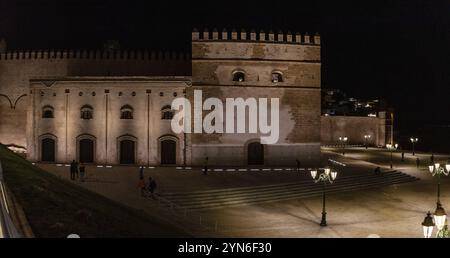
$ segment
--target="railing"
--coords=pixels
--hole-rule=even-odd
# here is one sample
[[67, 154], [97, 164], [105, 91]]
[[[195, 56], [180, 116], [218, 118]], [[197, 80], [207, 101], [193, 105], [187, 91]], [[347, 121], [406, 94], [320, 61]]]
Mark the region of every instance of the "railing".
[[10, 211], [7, 195], [7, 193], [4, 181], [3, 175], [3, 171], [2, 166], [0, 161], [0, 238], [18, 238], [22, 237], [21, 235], [12, 221]]

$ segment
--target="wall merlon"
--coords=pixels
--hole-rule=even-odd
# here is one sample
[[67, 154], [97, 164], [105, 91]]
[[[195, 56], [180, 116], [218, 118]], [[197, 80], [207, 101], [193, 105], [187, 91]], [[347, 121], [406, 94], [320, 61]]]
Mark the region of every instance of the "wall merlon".
[[225, 29], [223, 29], [222, 34], [222, 40], [228, 40], [228, 31]]
[[286, 35], [286, 40], [288, 43], [292, 42], [293, 38], [293, 37], [290, 31], [288, 31], [288, 33]]
[[231, 33], [231, 39], [234, 40], [238, 40], [238, 35], [236, 30], [234, 28]]
[[279, 31], [278, 34], [277, 38], [278, 42], [284, 42], [284, 35], [282, 31]]
[[219, 34], [216, 28], [215, 27], [212, 33], [212, 39], [214, 40], [218, 40], [219, 38]]
[[247, 40], [247, 34], [244, 28], [243, 30], [242, 28], [241, 33], [240, 40], [245, 40], [243, 41]]
[[309, 34], [307, 33], [305, 33], [304, 38], [304, 42], [307, 44], [311, 43], [311, 39]]
[[188, 60], [188, 55], [181, 53], [174, 52], [170, 53], [169, 52], [156, 54], [154, 51], [150, 52], [149, 50], [128, 50], [112, 51], [90, 50], [36, 50], [38, 51], [30, 50], [26, 50], [24, 51], [11, 51], [4, 53], [0, 53], [0, 61], [7, 61], [33, 59], [39, 60], [56, 59], [66, 60], [73, 59], [100, 60], [118, 59], [131, 60], [178, 60]]
[[209, 40], [209, 33], [208, 29], [204, 29], [203, 32], [203, 39], [205, 40]]
[[264, 31], [262, 29], [259, 34], [259, 40], [261, 41], [265, 41], [266, 39], [266, 35]]
[[275, 41], [275, 35], [273, 31], [269, 31], [269, 32], [268, 36], [269, 34], [268, 40], [272, 42]]

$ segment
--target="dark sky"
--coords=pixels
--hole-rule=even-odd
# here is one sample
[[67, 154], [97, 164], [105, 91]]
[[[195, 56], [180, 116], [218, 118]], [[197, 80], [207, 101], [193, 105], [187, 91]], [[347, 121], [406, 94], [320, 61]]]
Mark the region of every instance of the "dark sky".
[[449, 106], [448, 102], [450, 81], [450, 1], [332, 1], [220, 1], [114, 1], [91, 0], [87, 1], [48, 1], [0, 0], [0, 37], [6, 38], [10, 49], [87, 48], [99, 48], [106, 39], [119, 39], [123, 48], [142, 48], [151, 49], [190, 50], [190, 32], [192, 27], [257, 29], [311, 32], [319, 31], [322, 36], [322, 87], [339, 88], [356, 97], [371, 98], [386, 98], [397, 112], [400, 129], [413, 132], [417, 127], [428, 124], [450, 124]]

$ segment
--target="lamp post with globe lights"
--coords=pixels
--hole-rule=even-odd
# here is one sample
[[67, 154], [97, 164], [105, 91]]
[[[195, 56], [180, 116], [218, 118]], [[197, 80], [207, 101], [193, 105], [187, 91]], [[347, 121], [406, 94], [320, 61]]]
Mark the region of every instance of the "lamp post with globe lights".
[[441, 203], [440, 198], [440, 181], [442, 175], [448, 176], [450, 171], [450, 164], [446, 164], [445, 167], [442, 166], [438, 163], [433, 164], [429, 165], [429, 171], [433, 177], [437, 175], [437, 183], [438, 187], [437, 192], [437, 203], [436, 209], [433, 215], [433, 217], [431, 220], [431, 214], [429, 211], [422, 224], [424, 232], [424, 238], [430, 238], [432, 234], [433, 228], [435, 225], [437, 229], [436, 238], [448, 238], [450, 235], [447, 224], [447, 214]]
[[419, 139], [415, 137], [411, 137], [410, 140], [412, 144], [412, 154], [414, 157], [415, 153], [415, 143], [417, 143]]
[[318, 170], [310, 170], [311, 176], [313, 178], [315, 183], [319, 183], [321, 182], [323, 183], [323, 187], [322, 204], [323, 204], [322, 211], [322, 216], [320, 226], [325, 227], [323, 226], [327, 226], [326, 215], [326, 187], [327, 183], [332, 184], [336, 178], [337, 176], [337, 171], [333, 171], [329, 168], [325, 168], [322, 173], [318, 174]]
[[348, 137], [344, 136], [340, 136], [342, 137], [339, 137], [339, 141], [341, 142], [342, 148], [342, 154], [345, 155], [345, 147], [347, 140], [348, 142]]
[[439, 163], [435, 163], [434, 165], [429, 165], [429, 170], [432, 176], [437, 176], [437, 181], [438, 186], [437, 193], [437, 202], [438, 206], [441, 205], [440, 200], [440, 186], [441, 176], [443, 175], [448, 176], [449, 174], [450, 168], [450, 164], [446, 164], [444, 169]]
[[393, 166], [393, 151], [397, 149], [398, 148], [398, 144], [386, 144], [386, 148], [390, 151], [390, 167], [392, 170]]
[[371, 136], [372, 135], [364, 135], [364, 144], [366, 149], [368, 149], [368, 143], [366, 143], [370, 140]]

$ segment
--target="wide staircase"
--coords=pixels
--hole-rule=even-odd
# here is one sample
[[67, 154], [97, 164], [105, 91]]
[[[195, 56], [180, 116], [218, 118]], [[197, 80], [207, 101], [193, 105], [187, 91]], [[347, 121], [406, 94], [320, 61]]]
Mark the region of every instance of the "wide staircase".
[[[323, 183], [315, 183], [307, 173], [302, 173], [297, 180], [287, 183], [245, 187], [183, 192], [164, 193], [160, 196], [170, 202], [183, 209], [194, 210], [214, 209], [232, 206], [246, 205], [265, 202], [269, 202], [320, 196], [323, 191]], [[375, 188], [397, 184], [412, 182], [420, 179], [401, 172], [395, 171], [388, 171], [378, 175], [370, 174], [366, 173], [362, 174], [357, 174], [353, 173], [341, 175], [335, 180], [333, 184], [327, 184], [326, 189], [326, 193], [336, 193]]]

